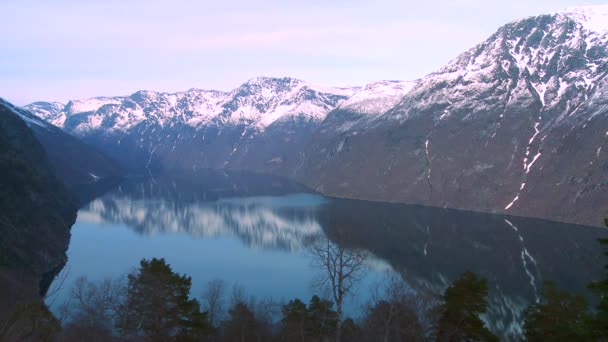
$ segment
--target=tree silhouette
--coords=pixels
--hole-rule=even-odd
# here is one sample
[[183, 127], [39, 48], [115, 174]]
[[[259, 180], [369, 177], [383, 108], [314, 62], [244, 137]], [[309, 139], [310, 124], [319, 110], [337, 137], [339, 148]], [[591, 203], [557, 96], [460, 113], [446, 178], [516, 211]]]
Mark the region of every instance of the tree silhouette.
[[524, 332], [528, 341], [581, 341], [588, 340], [588, 333], [586, 323], [588, 319], [587, 307], [583, 297], [574, 295], [556, 288], [554, 283], [550, 282], [546, 282], [543, 287], [543, 297], [542, 302], [532, 304], [525, 312]]
[[231, 342], [239, 342], [254, 341], [258, 340], [258, 324], [254, 314], [245, 303], [237, 303], [234, 307], [229, 310], [229, 318], [223, 322], [224, 341]]
[[437, 324], [436, 331], [436, 336], [438, 341], [498, 341], [498, 338], [489, 331], [479, 316], [487, 311], [487, 305], [486, 300], [488, 288], [487, 280], [478, 278], [473, 272], [467, 271], [446, 290], [444, 294], [444, 302], [441, 306], [441, 315]]
[[361, 341], [361, 337], [363, 333], [360, 327], [355, 323], [353, 319], [348, 318], [343, 321], [342, 327], [342, 342], [354, 342]]
[[309, 332], [307, 331], [310, 325], [309, 317], [309, 313], [305, 303], [298, 299], [296, 299], [291, 301], [282, 307], [282, 315], [281, 326], [282, 324], [281, 335], [282, 339], [286, 341], [307, 341], [308, 339]]
[[335, 310], [333, 310], [333, 304], [331, 301], [322, 299], [315, 294], [311, 299], [308, 306], [310, 325], [310, 335], [313, 341], [320, 341], [325, 340], [334, 335], [335, 333], [337, 322], [337, 314]]
[[208, 314], [209, 321], [212, 326], [216, 326], [222, 315], [224, 311], [224, 302], [225, 284], [223, 280], [215, 279], [208, 282], [206, 290], [203, 293], [201, 297], [203, 301], [203, 305]]
[[372, 301], [368, 306], [365, 318], [363, 322], [367, 340], [372, 341], [396, 342], [401, 341], [419, 341], [424, 340], [424, 329], [420, 321], [419, 315], [423, 315], [426, 309], [420, 305], [421, 301], [417, 301], [416, 295], [403, 279], [401, 275], [395, 272], [387, 272], [385, 277], [378, 287], [379, 293], [375, 293], [372, 297]]
[[365, 320], [365, 327], [369, 341], [397, 342], [414, 341], [424, 341], [423, 330], [416, 314], [410, 306], [403, 300], [389, 302], [381, 299], [374, 307], [371, 307]]
[[174, 338], [183, 339], [194, 339], [207, 333], [209, 326], [205, 312], [201, 313], [198, 301], [189, 298], [191, 283], [191, 277], [174, 273], [169, 265], [162, 259], [154, 258], [150, 260], [142, 259], [138, 270], [128, 276], [128, 283], [125, 302], [120, 307], [118, 327], [119, 331], [126, 335], [142, 336], [149, 340], [156, 341], [165, 341]]
[[[589, 289], [600, 296], [600, 301], [596, 309], [596, 313], [590, 320], [589, 324], [594, 338], [600, 340], [608, 340], [608, 271], [607, 273], [604, 279], [589, 284]], [[608, 238], [600, 239], [598, 240], [604, 249], [604, 255], [608, 257]], [[608, 227], [608, 217], [605, 217], [605, 223]], [[608, 270], [608, 264], [604, 266]]]
[[309, 250], [313, 258], [313, 266], [321, 271], [321, 277], [317, 285], [321, 289], [328, 290], [336, 305], [336, 342], [341, 342], [341, 327], [343, 316], [343, 305], [345, 297], [350, 294], [354, 286], [360, 278], [365, 265], [366, 256], [363, 252], [355, 250], [350, 250], [333, 243], [327, 239], [323, 239], [316, 242], [310, 246]]

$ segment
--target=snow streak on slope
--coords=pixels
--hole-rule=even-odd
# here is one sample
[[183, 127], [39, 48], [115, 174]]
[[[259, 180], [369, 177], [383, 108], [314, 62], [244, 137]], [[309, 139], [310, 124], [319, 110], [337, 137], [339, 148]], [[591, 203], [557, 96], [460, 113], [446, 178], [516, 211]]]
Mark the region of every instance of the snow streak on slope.
[[536, 268], [538, 267], [536, 261], [528, 251], [525, 246], [524, 240], [517, 227], [513, 223], [506, 219], [503, 219], [517, 234], [522, 247], [521, 255], [522, 265], [525, 272], [530, 280], [530, 284], [534, 292], [537, 302], [539, 301], [538, 290], [536, 284], [536, 279], [529, 268], [527, 260], [529, 260]]

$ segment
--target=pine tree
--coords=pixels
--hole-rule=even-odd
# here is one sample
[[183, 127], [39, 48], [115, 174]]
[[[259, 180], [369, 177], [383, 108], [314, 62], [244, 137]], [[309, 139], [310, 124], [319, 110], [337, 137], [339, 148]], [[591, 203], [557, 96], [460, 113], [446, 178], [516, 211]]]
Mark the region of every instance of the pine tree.
[[233, 308], [229, 310], [229, 318], [222, 323], [223, 329], [224, 341], [230, 342], [231, 341], [238, 342], [255, 341], [257, 340], [259, 330], [258, 323], [253, 312], [249, 308], [246, 304], [239, 302]]
[[189, 298], [191, 283], [191, 278], [185, 275], [180, 275], [172, 271], [171, 267], [162, 259], [154, 258], [150, 260], [141, 260], [139, 269], [128, 276], [128, 282], [126, 298], [119, 311], [120, 315], [118, 325], [119, 331], [125, 335], [143, 336], [150, 340], [164, 341], [174, 338], [181, 340], [194, 339], [205, 334], [210, 327], [205, 313], [201, 313], [198, 301]]
[[308, 307], [310, 327], [309, 328], [310, 332], [309, 333], [313, 341], [321, 341], [335, 335], [336, 325], [338, 318], [336, 311], [333, 308], [333, 303], [327, 300], [323, 300], [315, 294], [311, 299]]
[[360, 327], [355, 323], [353, 319], [349, 318], [344, 320], [342, 327], [343, 331], [342, 332], [342, 342], [353, 342], [362, 341], [362, 335], [363, 333]]
[[[593, 282], [589, 285], [589, 289], [600, 296], [600, 301], [596, 309], [596, 313], [590, 320], [590, 326], [593, 336], [596, 340], [608, 341], [608, 272], [605, 278], [599, 281]], [[599, 239], [600, 244], [605, 248], [604, 255], [608, 257], [608, 239], [604, 238], [605, 239]], [[608, 225], [608, 216], [605, 220], [606, 227]], [[608, 264], [604, 267], [608, 270]]]
[[283, 316], [281, 321], [282, 327], [281, 336], [284, 341], [308, 341], [308, 330], [310, 323], [308, 310], [305, 303], [298, 299], [296, 299], [291, 301], [282, 307], [282, 312]]
[[543, 297], [542, 301], [531, 305], [525, 312], [524, 333], [528, 341], [584, 341], [589, 340], [587, 323], [588, 317], [587, 306], [583, 297], [574, 295], [556, 288], [554, 283], [550, 282], [546, 282], [543, 287]]
[[489, 331], [479, 316], [487, 311], [487, 306], [486, 300], [488, 289], [487, 281], [484, 279], [479, 279], [474, 273], [467, 271], [446, 290], [444, 294], [444, 304], [441, 305], [441, 315], [437, 324], [435, 333], [438, 341], [498, 341], [498, 338]]

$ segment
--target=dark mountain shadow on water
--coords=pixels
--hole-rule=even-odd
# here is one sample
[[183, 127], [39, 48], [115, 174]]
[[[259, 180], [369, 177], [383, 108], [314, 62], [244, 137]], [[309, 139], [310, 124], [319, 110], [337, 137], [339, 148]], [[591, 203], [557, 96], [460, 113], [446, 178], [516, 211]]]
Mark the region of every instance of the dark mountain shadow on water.
[[597, 239], [608, 236], [606, 229], [541, 220], [419, 206], [362, 201], [335, 199], [321, 209], [318, 218], [326, 233], [331, 239], [347, 247], [364, 249], [390, 264], [414, 288], [439, 294], [465, 271], [470, 270], [488, 279], [490, 288], [488, 321], [494, 330], [504, 335], [520, 335], [523, 310], [538, 297], [544, 281], [552, 280], [562, 289], [586, 295], [589, 300], [593, 300], [586, 289], [587, 284], [601, 275], [604, 262]]

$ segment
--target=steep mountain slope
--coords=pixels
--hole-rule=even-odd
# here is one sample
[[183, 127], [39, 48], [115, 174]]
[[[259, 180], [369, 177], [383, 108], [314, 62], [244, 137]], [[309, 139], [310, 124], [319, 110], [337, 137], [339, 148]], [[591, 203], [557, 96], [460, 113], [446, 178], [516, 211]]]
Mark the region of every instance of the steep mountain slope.
[[[367, 198], [549, 218], [598, 225], [608, 199], [608, 159], [605, 153], [608, 139], [608, 81], [606, 77], [608, 70], [608, 6], [578, 8], [555, 14], [528, 18], [505, 25], [487, 40], [461, 55], [444, 67], [422, 79], [393, 109], [370, 120], [359, 121], [333, 135], [325, 134], [307, 149], [305, 162], [295, 178], [322, 192], [345, 197]], [[336, 131], [334, 123], [326, 121], [318, 132]]]
[[[5, 107], [21, 117], [33, 132], [36, 138], [42, 145], [55, 172], [62, 182], [73, 190], [79, 193], [86, 188], [95, 188], [98, 183], [104, 183], [121, 177], [125, 172], [118, 164], [93, 147], [82, 142], [78, 139], [58, 128], [42, 120], [28, 111], [14, 106], [0, 98], [0, 103]], [[58, 109], [62, 107], [54, 103], [49, 104], [38, 102], [27, 107], [39, 113], [48, 113], [47, 117], [55, 117]]]
[[76, 217], [77, 203], [55, 176], [43, 148], [23, 121], [11, 106], [0, 100], [0, 288], [0, 321], [4, 321], [16, 303], [39, 299], [46, 291], [56, 273], [62, 268], [66, 260], [66, 251], [70, 235], [69, 230]]

